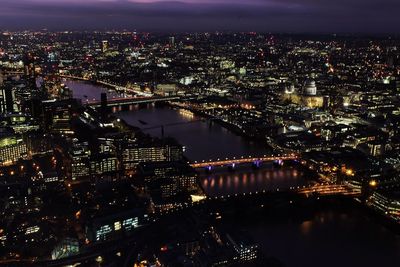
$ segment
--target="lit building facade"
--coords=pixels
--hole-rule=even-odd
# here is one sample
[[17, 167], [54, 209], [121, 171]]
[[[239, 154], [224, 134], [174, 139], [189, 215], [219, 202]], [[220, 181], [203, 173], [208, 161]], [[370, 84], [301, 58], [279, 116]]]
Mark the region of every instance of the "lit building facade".
[[71, 238], [65, 238], [53, 249], [52, 254], [52, 259], [54, 260], [69, 257], [75, 255], [79, 253], [79, 242], [77, 239]]
[[100, 155], [102, 156], [97, 156], [92, 158], [90, 161], [90, 173], [93, 175], [101, 175], [105, 173], [114, 172], [118, 170], [118, 161], [116, 156], [112, 155]]
[[227, 238], [229, 242], [233, 247], [237, 255], [236, 260], [239, 262], [244, 262], [253, 261], [257, 259], [258, 255], [258, 245], [247, 241], [248, 240], [239, 240], [239, 238], [234, 239], [231, 235], [227, 234]]
[[71, 179], [74, 180], [78, 180], [89, 176], [90, 174], [90, 153], [91, 155], [87, 142], [77, 143], [79, 142], [74, 142], [73, 146], [72, 147], [72, 151], [70, 152], [71, 164]]
[[369, 202], [372, 207], [386, 216], [400, 223], [400, 192], [382, 192], [378, 190], [373, 193]]
[[7, 164], [11, 164], [21, 158], [26, 159], [28, 155], [27, 154], [27, 144], [22, 140], [24, 139], [13, 136], [11, 137], [0, 138], [0, 164], [7, 165]]
[[101, 216], [93, 218], [86, 226], [86, 234], [88, 242], [100, 242], [114, 239], [120, 237], [124, 235], [128, 235], [137, 228], [147, 219], [147, 215], [139, 210], [133, 210], [129, 211], [117, 213], [107, 216]]
[[125, 143], [122, 147], [122, 151], [121, 155], [123, 168], [127, 170], [134, 168], [141, 162], [153, 162], [176, 161], [180, 161], [183, 156], [183, 149], [181, 146], [169, 144], [165, 145], [140, 145], [133, 143]]

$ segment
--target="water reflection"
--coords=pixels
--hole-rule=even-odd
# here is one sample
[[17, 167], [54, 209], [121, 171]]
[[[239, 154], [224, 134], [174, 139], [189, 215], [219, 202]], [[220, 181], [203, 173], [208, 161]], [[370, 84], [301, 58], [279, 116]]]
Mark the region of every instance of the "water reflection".
[[215, 196], [233, 194], [237, 194], [253, 192], [266, 190], [270, 191], [274, 191], [277, 189], [288, 189], [292, 187], [302, 186], [306, 183], [301, 174], [298, 170], [292, 168], [280, 169], [275, 169], [271, 167], [258, 170], [248, 169], [244, 169], [233, 172], [221, 169], [215, 173], [207, 174], [204, 172], [200, 174], [202, 187], [209, 196]]
[[300, 227], [300, 231], [303, 235], [307, 235], [310, 234], [311, 229], [312, 227], [312, 223], [313, 225], [312, 221], [305, 221], [301, 223]]
[[[400, 238], [385, 228], [365, 218], [364, 214], [350, 208], [347, 212], [337, 211], [320, 212], [302, 222], [288, 214], [278, 222], [271, 220], [253, 220], [256, 224], [247, 229], [253, 238], [260, 246], [264, 255], [276, 257], [284, 262], [285, 266], [307, 266], [312, 267], [323, 266], [327, 267], [342, 266], [400, 266]], [[234, 134], [217, 124], [210, 124], [200, 121], [172, 127], [166, 127], [165, 132], [167, 136], [171, 136], [187, 147], [186, 155], [192, 160], [212, 159], [247, 155], [261, 155], [268, 153], [267, 149], [248, 141]], [[231, 172], [225, 170], [209, 174], [201, 173], [201, 183], [206, 192], [211, 196], [250, 192], [300, 186], [305, 183], [302, 173], [295, 169], [277, 169], [267, 168], [256, 171], [250, 169]], [[152, 127], [156, 125], [180, 122], [189, 122], [195, 119], [176, 110], [165, 108], [155, 108], [150, 106], [146, 109], [140, 109], [134, 105], [128, 111], [120, 112], [119, 116], [124, 119], [130, 124], [139, 127], [143, 127], [138, 120], [147, 121], [147, 127]], [[100, 93], [108, 89], [82, 82], [71, 82], [66, 84], [74, 91], [75, 97], [84, 99], [84, 94], [89, 98], [100, 98]], [[151, 130], [146, 133], [158, 136], [162, 135], [160, 130]], [[238, 225], [237, 228], [245, 228], [248, 222], [246, 219], [246, 225]], [[120, 111], [116, 108], [114, 112]]]
[[[199, 117], [184, 112], [180, 109], [174, 109], [167, 107], [156, 107], [148, 105], [147, 108], [139, 108], [128, 111], [123, 111], [118, 113], [118, 117], [125, 120], [129, 124], [143, 129], [143, 131], [151, 135], [161, 137], [161, 130], [155, 126], [164, 125], [164, 135], [167, 137], [173, 137], [186, 147], [185, 154], [192, 161], [197, 161], [229, 157], [229, 158], [245, 156], [261, 156], [270, 152], [269, 148], [265, 145], [257, 144], [233, 133], [215, 122], [211, 123]], [[139, 121], [146, 122], [145, 126]]]
[[121, 95], [114, 91], [102, 86], [93, 84], [94, 83], [89, 82], [70, 80], [64, 80], [63, 83], [70, 88], [73, 92], [73, 97], [79, 99], [83, 102], [87, 101], [100, 100], [101, 94], [102, 93], [106, 93], [108, 97], [109, 98], [118, 97]]
[[287, 214], [279, 218], [255, 220], [253, 224], [238, 223], [235, 227], [246, 230], [259, 245], [264, 254], [276, 257], [283, 262], [285, 266], [331, 267], [342, 266], [400, 266], [400, 237], [375, 221], [370, 219], [366, 219], [365, 214], [359, 209], [352, 207], [348, 209], [344, 207], [330, 208], [325, 207], [323, 211], [317, 211], [310, 217], [302, 218], [295, 214]]

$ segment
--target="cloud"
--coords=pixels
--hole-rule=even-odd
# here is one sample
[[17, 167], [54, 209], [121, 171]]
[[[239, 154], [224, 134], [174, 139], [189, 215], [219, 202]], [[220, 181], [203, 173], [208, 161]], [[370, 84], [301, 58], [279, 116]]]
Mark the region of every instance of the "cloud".
[[31, 28], [74, 29], [135, 28], [145, 30], [180, 31], [217, 30], [245, 30], [299, 32], [374, 32], [381, 33], [398, 31], [397, 27], [400, 23], [400, 19], [397, 14], [400, 9], [400, 1], [396, 0], [280, 0], [206, 0], [154, 1], [142, 0], [136, 1], [124, 0], [1, 0], [0, 25], [9, 28]]

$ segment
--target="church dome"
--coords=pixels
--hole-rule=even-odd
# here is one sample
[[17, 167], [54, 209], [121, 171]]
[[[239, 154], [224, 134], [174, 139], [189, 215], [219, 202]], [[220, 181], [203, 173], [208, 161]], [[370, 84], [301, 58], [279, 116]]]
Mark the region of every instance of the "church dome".
[[305, 95], [314, 96], [317, 94], [317, 90], [316, 83], [314, 80], [308, 80], [305, 82], [304, 89], [304, 93]]

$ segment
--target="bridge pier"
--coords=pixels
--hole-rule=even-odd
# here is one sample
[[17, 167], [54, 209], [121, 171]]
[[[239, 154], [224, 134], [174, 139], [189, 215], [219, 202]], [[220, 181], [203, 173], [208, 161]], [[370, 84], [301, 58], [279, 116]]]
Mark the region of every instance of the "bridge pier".
[[284, 161], [280, 159], [279, 160], [275, 160], [273, 161], [273, 165], [276, 167], [282, 167], [284, 165]]
[[205, 169], [207, 173], [211, 173], [213, 168], [210, 164], [209, 166], [205, 167]]
[[252, 167], [256, 169], [259, 169], [261, 166], [262, 161], [260, 160], [256, 160], [252, 163]]
[[129, 107], [129, 111], [133, 111], [138, 109], [138, 104], [130, 104]]
[[236, 163], [234, 162], [232, 163], [228, 166], [228, 170], [230, 171], [234, 171], [236, 166]]
[[112, 113], [116, 113], [122, 111], [122, 108], [119, 104], [118, 106], [113, 106], [108, 108], [112, 110], [111, 111]]

